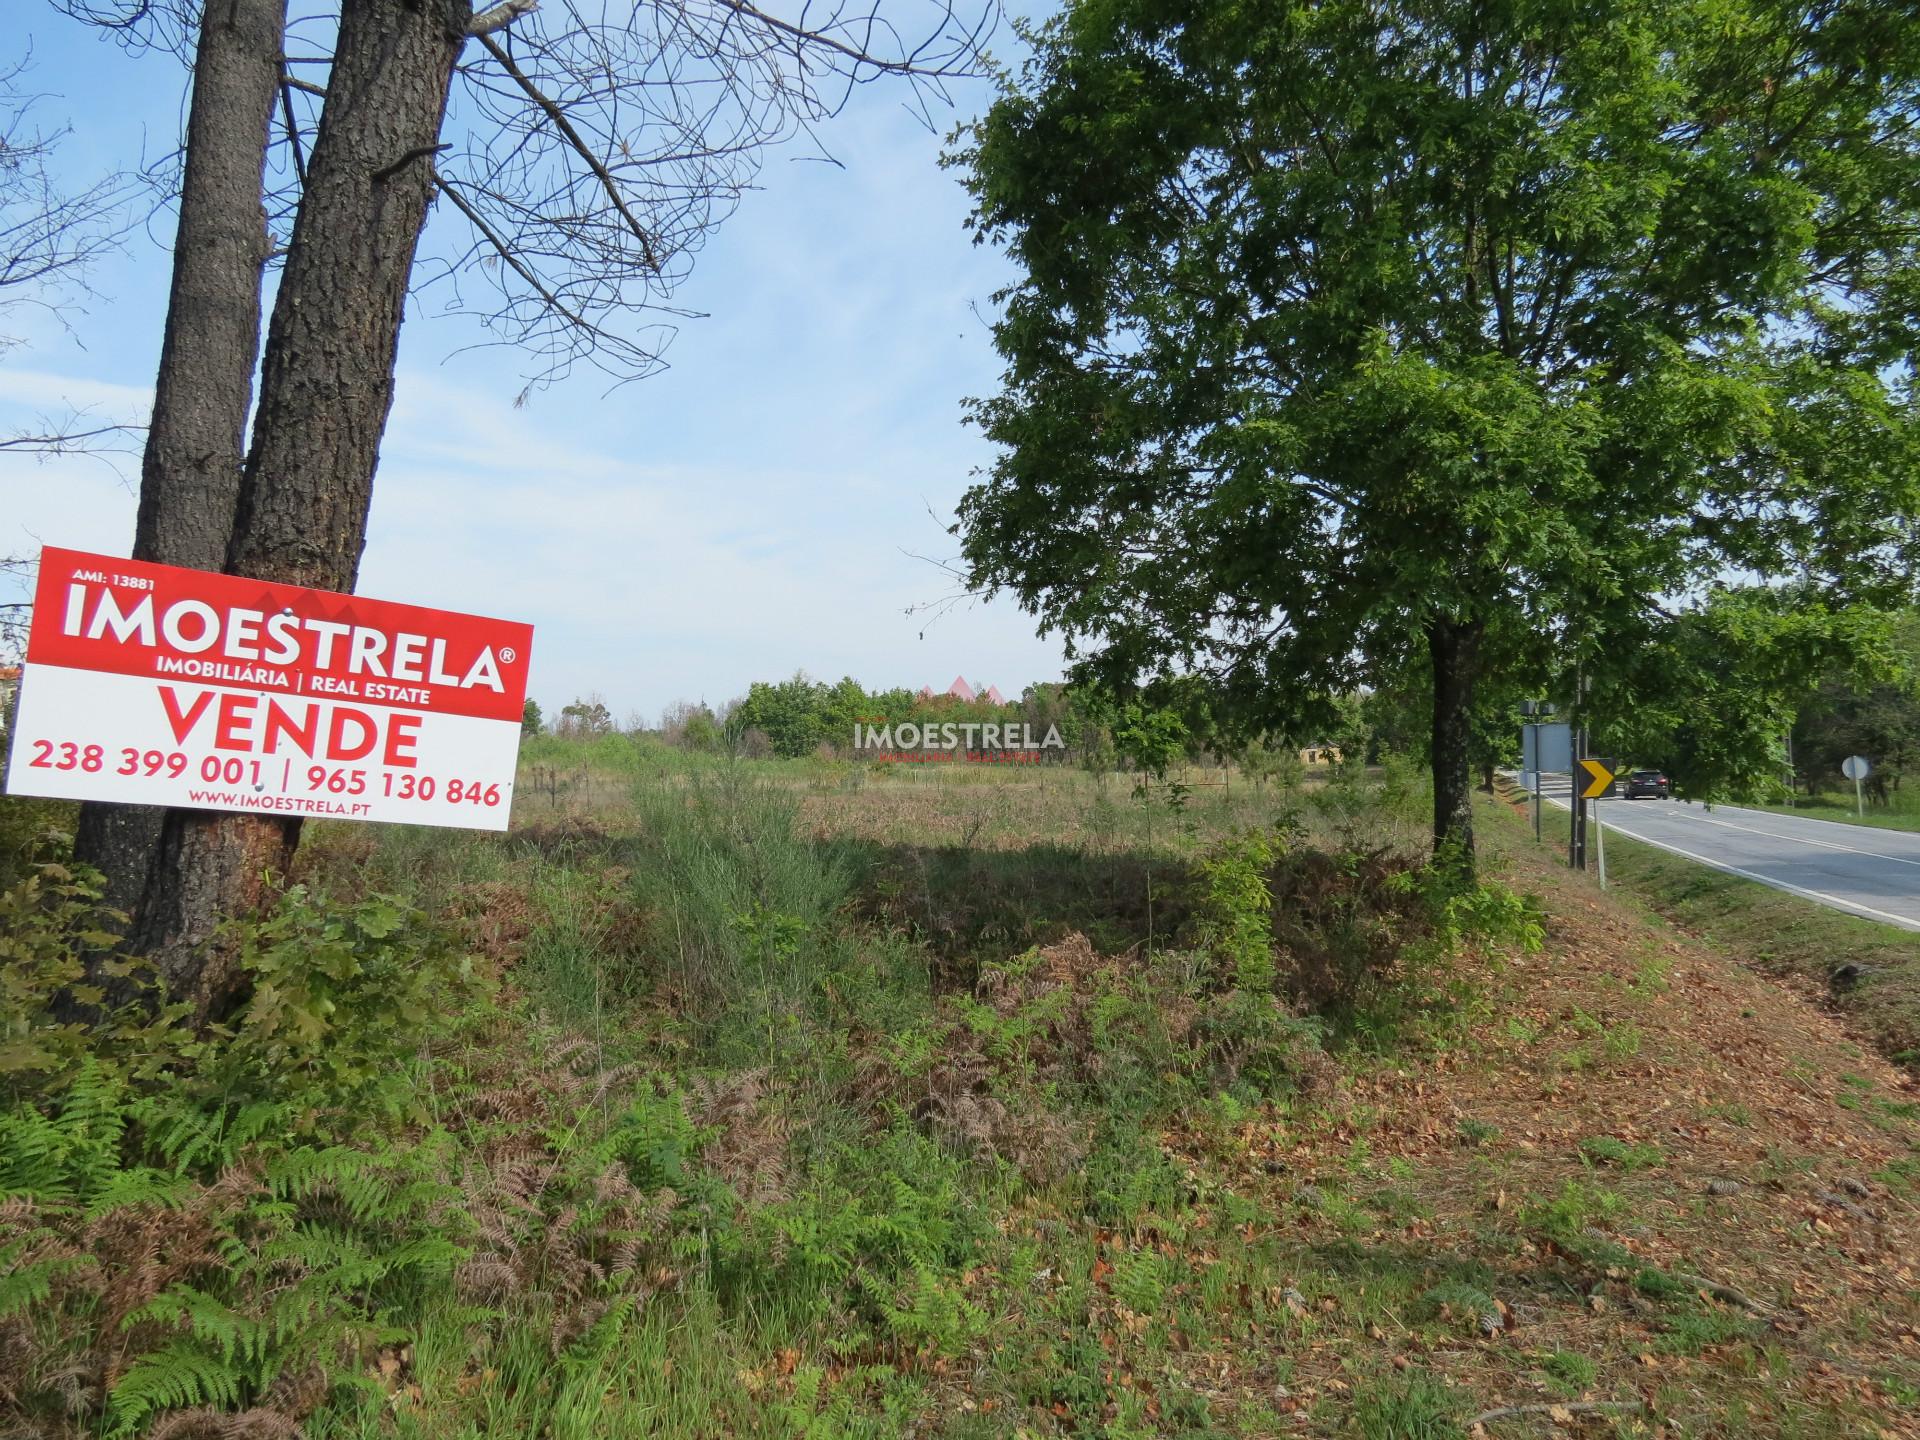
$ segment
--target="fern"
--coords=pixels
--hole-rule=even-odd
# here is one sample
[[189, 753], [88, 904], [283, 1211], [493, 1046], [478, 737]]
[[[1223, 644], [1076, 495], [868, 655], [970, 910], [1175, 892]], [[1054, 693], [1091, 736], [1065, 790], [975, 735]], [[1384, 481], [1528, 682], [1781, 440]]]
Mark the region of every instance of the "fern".
[[323, 1148], [300, 1148], [276, 1157], [267, 1167], [265, 1178], [271, 1194], [278, 1198], [306, 1199], [323, 1190], [340, 1191], [365, 1177], [372, 1159], [367, 1152], [337, 1145]]
[[0, 1117], [0, 1198], [25, 1196], [51, 1203], [70, 1198], [63, 1163], [65, 1147], [61, 1132], [55, 1121], [35, 1110], [25, 1109]]
[[224, 1109], [204, 1110], [180, 1103], [171, 1097], [146, 1097], [133, 1107], [151, 1148], [184, 1175], [203, 1169], [224, 1168], [233, 1161], [235, 1150], [224, 1141], [227, 1117]]
[[118, 1209], [145, 1206], [175, 1210], [181, 1210], [195, 1189], [190, 1179], [144, 1166], [137, 1166], [108, 1175], [94, 1192], [84, 1214], [88, 1220], [97, 1219]]
[[0, 1118], [0, 1196], [26, 1195], [46, 1203], [70, 1203], [89, 1199], [115, 1176], [121, 1164], [121, 1147], [126, 1127], [124, 1083], [89, 1057], [83, 1060], [65, 1093], [48, 1110], [21, 1105]]
[[123, 1325], [128, 1327], [142, 1320], [156, 1320], [185, 1326], [195, 1338], [218, 1349], [223, 1362], [231, 1364], [237, 1360], [256, 1364], [265, 1358], [271, 1336], [268, 1327], [237, 1311], [218, 1298], [192, 1286], [177, 1285], [129, 1314]]
[[47, 1301], [52, 1292], [54, 1280], [60, 1273], [95, 1263], [85, 1256], [54, 1255], [23, 1263], [19, 1257], [35, 1236], [28, 1236], [0, 1249], [0, 1319]]
[[110, 1391], [110, 1405], [116, 1434], [130, 1434], [157, 1411], [197, 1405], [238, 1408], [246, 1378], [230, 1363], [183, 1339], [134, 1362]]

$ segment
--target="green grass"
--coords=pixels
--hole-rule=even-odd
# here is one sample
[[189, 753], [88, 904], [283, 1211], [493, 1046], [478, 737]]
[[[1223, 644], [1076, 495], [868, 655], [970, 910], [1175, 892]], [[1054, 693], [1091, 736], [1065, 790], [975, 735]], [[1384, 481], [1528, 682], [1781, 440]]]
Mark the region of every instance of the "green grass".
[[1444, 1388], [1424, 1378], [1364, 1388], [1355, 1395], [1354, 1416], [1359, 1435], [1366, 1440], [1455, 1440], [1464, 1434], [1457, 1422], [1458, 1404]]
[[[1608, 879], [1613, 889], [1727, 953], [1772, 974], [1791, 977], [1824, 993], [1892, 1059], [1920, 1071], [1920, 934], [1856, 917], [1615, 834], [1608, 838]], [[1485, 826], [1487, 848], [1497, 854], [1533, 847], [1529, 822], [1508, 805], [1486, 806], [1492, 822]], [[1832, 991], [1829, 977], [1847, 963], [1858, 967], [1864, 977], [1848, 988]]]
[[[36, 1327], [7, 1329], [8, 1220], [0, 1217], [0, 1347], [25, 1346], [28, 1416], [0, 1412], [0, 1431], [109, 1440], [100, 1376], [169, 1345], [202, 1361], [146, 1419], [207, 1399], [228, 1416], [255, 1402], [319, 1440], [752, 1436], [788, 1440], [1370, 1437], [1374, 1440], [1460, 1440], [1468, 1417], [1512, 1398], [1637, 1395], [1643, 1349], [1676, 1364], [1750, 1353], [1748, 1321], [1719, 1316], [1605, 1236], [1696, 1221], [1674, 1198], [1698, 1189], [1686, 1145], [1620, 1140], [1608, 1115], [1551, 1145], [1535, 1144], [1536, 1084], [1560, 1085], [1563, 1034], [1597, 1078], [1631, 1094], [1667, 1039], [1648, 1016], [1680, 987], [1655, 949], [1628, 959], [1627, 980], [1577, 991], [1552, 975], [1561, 958], [1518, 943], [1503, 891], [1434, 900], [1417, 868], [1368, 867], [1351, 846], [1421, 830], [1423, 805], [1404, 771], [1337, 777], [1305, 792], [1235, 785], [1148, 819], [1122, 786], [1077, 773], [872, 777], [831, 762], [690, 762], [619, 739], [530, 747], [529, 763], [571, 783], [531, 802], [509, 836], [316, 825], [299, 861], [307, 883], [342, 905], [373, 889], [407, 895], [495, 967], [489, 999], [463, 1014], [393, 1014], [343, 969], [333, 1006], [287, 1017], [379, 1059], [383, 1032], [402, 1037], [364, 1083], [406, 1092], [409, 1114], [308, 1132], [329, 1101], [295, 1072], [263, 1128], [160, 1185], [158, 1142], [213, 1103], [185, 1061], [137, 1104], [41, 1102], [60, 1128], [0, 1109], [28, 1143], [0, 1147], [32, 1161]], [[1396, 941], [1392, 993], [1434, 1003], [1434, 1026], [1380, 1023], [1364, 1046], [1295, 1008], [1302, 955]], [[1511, 1082], [1433, 1109], [1434, 1129], [1402, 1132], [1388, 1087], [1418, 1081], [1440, 1099], [1470, 1068], [1429, 1064], [1453, 1035], [1500, 1033], [1490, 997], [1528, 981], [1552, 1004]], [[1221, 835], [1286, 823], [1286, 856], [1256, 874], [1287, 950], [1265, 968], [1223, 947]], [[1797, 1433], [1762, 1376], [1690, 1371], [1688, 1405], [1762, 1438]], [[81, 1262], [95, 1250], [115, 1282], [172, 1284], [174, 1265], [213, 1300], [110, 1324]], [[1905, 1102], [1863, 1083], [1835, 1122], [1912, 1132]], [[263, 1345], [271, 1362], [321, 1367], [332, 1385], [311, 1396], [238, 1363]], [[316, 1296], [298, 1326], [255, 1324], [296, 1281]], [[1920, 1385], [1904, 1352], [1869, 1356], [1887, 1397]], [[1791, 1164], [1814, 1164], [1765, 1112], [1745, 1120]], [[1433, 940], [1430, 912], [1381, 900], [1416, 895], [1455, 919], [1458, 944]], [[111, 1253], [141, 1226], [172, 1226], [167, 1244]], [[247, 1177], [288, 1170], [319, 1178], [257, 1192]], [[1920, 1162], [1892, 1160], [1885, 1184], [1916, 1184]], [[397, 1241], [454, 1246], [394, 1264]], [[96, 1407], [74, 1410], [54, 1381], [65, 1374]], [[1618, 1120], [1618, 1135], [1655, 1134], [1643, 1116]]]
[[1598, 1135], [1581, 1142], [1580, 1152], [1595, 1165], [1615, 1168], [1629, 1172], [1642, 1169], [1658, 1167], [1664, 1159], [1659, 1147], [1645, 1143], [1629, 1143], [1608, 1135]]
[[1887, 804], [1877, 804], [1868, 798], [1863, 814], [1856, 813], [1856, 802], [1852, 793], [1823, 792], [1817, 795], [1797, 797], [1792, 804], [1769, 802], [1751, 804], [1749, 808], [1816, 819], [1890, 829], [1920, 831], [1920, 793], [1907, 791], [1893, 794]]

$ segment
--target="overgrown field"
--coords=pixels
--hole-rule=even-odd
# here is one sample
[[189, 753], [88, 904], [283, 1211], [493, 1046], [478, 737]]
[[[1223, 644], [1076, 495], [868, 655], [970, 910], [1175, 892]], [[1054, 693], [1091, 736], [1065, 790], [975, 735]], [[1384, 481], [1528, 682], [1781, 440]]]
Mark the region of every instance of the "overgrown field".
[[1, 802], [5, 1034], [0, 1051], [0, 1435], [372, 1437], [1306, 1436], [1890, 1436], [1920, 1434], [1920, 1102], [1910, 1080], [1802, 996], [1640, 910], [1601, 897], [1526, 844], [1496, 842], [1479, 888], [1451, 888], [1418, 864], [1426, 797], [1399, 769], [1259, 785], [1214, 771], [1155, 788], [1042, 768], [869, 771], [824, 763], [699, 761], [621, 737], [531, 747], [508, 837], [369, 827], [312, 830], [281, 912], [236, 936], [256, 977], [253, 999], [222, 1035], [190, 1043], [135, 1013], [83, 1034], [47, 1008], [105, 935], [82, 876], [19, 837], [61, 814]]

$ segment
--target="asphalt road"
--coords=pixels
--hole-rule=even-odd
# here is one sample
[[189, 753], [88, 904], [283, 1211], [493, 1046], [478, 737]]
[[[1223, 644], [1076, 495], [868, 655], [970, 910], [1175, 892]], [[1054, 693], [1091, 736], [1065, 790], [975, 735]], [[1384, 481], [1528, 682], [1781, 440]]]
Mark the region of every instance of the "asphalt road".
[[[1920, 834], [1810, 819], [1738, 807], [1649, 799], [1630, 801], [1616, 797], [1598, 802], [1600, 820], [1609, 829], [1696, 861], [1863, 917], [1920, 932]], [[1565, 778], [1549, 777], [1545, 781], [1542, 835], [1565, 842], [1569, 785]], [[1589, 864], [1594, 841], [1589, 833]]]

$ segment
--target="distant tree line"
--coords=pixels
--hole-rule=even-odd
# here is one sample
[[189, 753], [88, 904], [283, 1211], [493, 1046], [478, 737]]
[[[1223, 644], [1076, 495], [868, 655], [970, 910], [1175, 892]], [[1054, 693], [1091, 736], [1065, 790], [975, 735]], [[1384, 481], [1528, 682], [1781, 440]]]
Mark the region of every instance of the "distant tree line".
[[[1228, 739], [1208, 713], [1204, 693], [1196, 687], [1160, 686], [1123, 699], [1091, 687], [1047, 682], [1026, 687], [1018, 698], [1002, 702], [917, 692], [902, 687], [869, 689], [850, 676], [829, 684], [799, 672], [784, 681], [753, 683], [745, 694], [717, 706], [701, 701], [677, 701], [665, 708], [656, 726], [633, 722], [624, 727], [688, 751], [756, 758], [854, 755], [857, 728], [965, 726], [1028, 727], [1037, 743], [1054, 732], [1060, 740], [1058, 759], [1097, 771], [1128, 769], [1162, 771], [1172, 765], [1236, 763], [1258, 776], [1285, 770], [1303, 748], [1375, 761], [1392, 738], [1373, 733], [1362, 698], [1352, 697], [1335, 704], [1336, 724], [1296, 736], [1274, 736], [1252, 743]], [[528, 701], [522, 733], [588, 740], [620, 730], [603, 698], [591, 694], [563, 706], [549, 725], [536, 702]], [[948, 747], [928, 742], [898, 749], [936, 750]], [[974, 748], [987, 748], [976, 730]]]
[[[1151, 686], [1125, 699], [1088, 685], [1037, 683], [1003, 704], [904, 689], [869, 690], [850, 676], [829, 684], [798, 672], [784, 681], [752, 683], [746, 694], [718, 705], [682, 700], [667, 706], [657, 724], [617, 724], [605, 700], [595, 693], [562, 706], [549, 724], [536, 701], [527, 701], [522, 733], [588, 740], [625, 728], [689, 751], [757, 758], [853, 754], [855, 726], [1029, 725], [1037, 738], [1055, 728], [1064, 742], [1059, 759], [1096, 771], [1163, 770], [1170, 766], [1232, 763], [1256, 779], [1296, 773], [1303, 756], [1370, 766], [1396, 755], [1424, 763], [1429, 758], [1431, 678], [1416, 664], [1375, 688], [1331, 697], [1318, 724], [1248, 741], [1214, 719], [1206, 690], [1196, 683]], [[1760, 765], [1807, 793], [1842, 788], [1840, 761], [1855, 753], [1873, 761], [1868, 796], [1883, 801], [1898, 793], [1905, 774], [1920, 767], [1920, 612], [1903, 612], [1872, 643], [1862, 640], [1827, 668], [1813, 695], [1785, 682], [1762, 694], [1730, 685], [1672, 706], [1596, 702], [1592, 749], [1637, 765], [1658, 766], [1677, 776], [1683, 790], [1700, 794], [1712, 778]], [[1490, 788], [1496, 770], [1519, 764], [1519, 703], [1526, 687], [1507, 681], [1480, 686], [1470, 711], [1470, 753], [1478, 782]], [[1702, 664], [1690, 668], [1696, 677], [1707, 672], [1705, 651], [1729, 645], [1733, 633], [1756, 645], [1751, 619], [1729, 604], [1701, 631]]]

